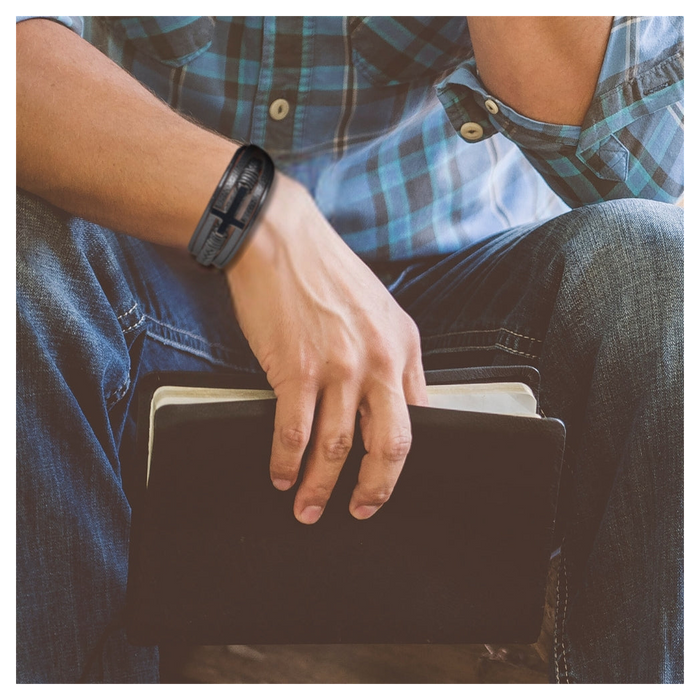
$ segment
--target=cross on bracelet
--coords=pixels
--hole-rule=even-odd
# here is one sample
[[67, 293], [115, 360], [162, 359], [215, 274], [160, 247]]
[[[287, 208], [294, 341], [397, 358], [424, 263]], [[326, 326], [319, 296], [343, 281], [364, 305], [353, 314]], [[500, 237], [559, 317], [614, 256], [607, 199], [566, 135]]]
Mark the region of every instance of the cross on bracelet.
[[217, 230], [220, 233], [225, 233], [229, 226], [233, 225], [238, 228], [243, 228], [245, 223], [236, 218], [235, 215], [242, 201], [249, 192], [248, 188], [240, 187], [237, 192], [233, 202], [225, 213], [213, 208], [212, 210], [217, 216], [221, 217], [221, 223]]

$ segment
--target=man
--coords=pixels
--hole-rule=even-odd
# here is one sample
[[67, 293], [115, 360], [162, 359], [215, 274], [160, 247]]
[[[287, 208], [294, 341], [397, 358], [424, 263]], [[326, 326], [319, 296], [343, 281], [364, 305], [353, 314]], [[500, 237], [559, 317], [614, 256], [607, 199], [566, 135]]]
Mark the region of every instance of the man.
[[[568, 442], [563, 478], [565, 524], [552, 675], [555, 682], [682, 682], [682, 214], [672, 203], [682, 194], [682, 18], [206, 18], [33, 18], [18, 25], [18, 615], [18, 680], [22, 682], [157, 681], [157, 652], [128, 646], [114, 624], [124, 597], [129, 513], [121, 469], [129, 464], [134, 434], [133, 390], [140, 375], [154, 369], [263, 371], [278, 397], [270, 472], [276, 489], [293, 487], [309, 440], [312, 444], [293, 510], [298, 520], [311, 525], [319, 519], [348, 451], [358, 409], [366, 452], [349, 508], [356, 518], [370, 518], [390, 496], [411, 443], [407, 403], [425, 403], [424, 367], [531, 363], [542, 371], [542, 411], [566, 422]], [[268, 150], [279, 172], [248, 245], [222, 275], [200, 267], [183, 252], [238, 143], [248, 140]], [[88, 657], [99, 646], [102, 669], [92, 671]]]

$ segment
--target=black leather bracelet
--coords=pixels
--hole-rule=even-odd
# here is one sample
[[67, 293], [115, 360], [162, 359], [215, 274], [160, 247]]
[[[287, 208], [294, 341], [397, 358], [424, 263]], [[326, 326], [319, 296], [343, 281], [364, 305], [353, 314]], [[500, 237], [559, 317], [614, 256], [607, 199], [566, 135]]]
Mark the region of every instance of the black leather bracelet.
[[[206, 266], [212, 265], [222, 269], [231, 262], [248, 236], [270, 188], [274, 177], [274, 166], [270, 157], [264, 150], [254, 145], [250, 144], [242, 146], [237, 150], [222, 177], [189, 243], [189, 250], [199, 263]], [[242, 214], [237, 216], [242, 208]]]

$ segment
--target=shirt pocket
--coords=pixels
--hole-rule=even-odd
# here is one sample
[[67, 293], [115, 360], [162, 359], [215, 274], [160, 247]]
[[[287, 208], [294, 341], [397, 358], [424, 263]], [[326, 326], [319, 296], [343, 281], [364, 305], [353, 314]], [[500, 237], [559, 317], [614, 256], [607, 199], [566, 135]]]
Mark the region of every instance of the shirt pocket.
[[178, 68], [190, 62], [206, 51], [211, 46], [214, 35], [215, 23], [213, 17], [105, 17], [104, 22], [108, 25], [108, 30], [124, 42], [132, 45], [134, 49], [170, 67]]
[[348, 17], [348, 26], [353, 62], [357, 68], [372, 84], [390, 86], [420, 80], [433, 80], [471, 56], [473, 52], [468, 30], [466, 17]]

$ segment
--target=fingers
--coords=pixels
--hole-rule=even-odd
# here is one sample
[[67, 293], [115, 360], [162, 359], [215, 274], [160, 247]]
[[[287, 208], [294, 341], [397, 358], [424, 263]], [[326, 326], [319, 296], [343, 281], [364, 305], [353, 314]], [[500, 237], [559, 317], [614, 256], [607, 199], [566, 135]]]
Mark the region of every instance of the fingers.
[[368, 395], [362, 415], [361, 427], [367, 453], [362, 461], [357, 483], [350, 502], [350, 511], [357, 519], [366, 519], [372, 516], [391, 496], [411, 447], [412, 436], [408, 405], [428, 406], [427, 388], [420, 353], [420, 343], [419, 338], [415, 344], [415, 357], [408, 364], [404, 372], [402, 390], [393, 392], [385, 386]]
[[307, 384], [301, 382], [294, 384], [289, 384], [278, 391], [270, 465], [270, 474], [274, 486], [280, 490], [287, 490], [293, 486], [297, 479], [303, 454], [308, 444], [311, 433], [317, 396], [317, 389]]
[[366, 519], [372, 516], [390, 497], [398, 480], [411, 446], [412, 438], [408, 405], [423, 406], [429, 405], [425, 376], [422, 364], [421, 341], [417, 326], [410, 320], [408, 331], [407, 359], [403, 374], [402, 386], [393, 393], [386, 386], [374, 394], [369, 394], [361, 425], [367, 453], [362, 461], [357, 485], [351, 498], [350, 511], [357, 519]]
[[361, 423], [363, 438], [367, 452], [362, 461], [357, 483], [350, 502], [350, 511], [355, 518], [364, 519], [371, 517], [390, 497], [402, 469], [411, 446], [411, 429], [406, 399], [401, 391], [392, 392], [387, 389], [379, 389], [368, 395], [366, 403], [361, 411], [362, 419]]
[[[294, 506], [295, 518], [305, 524], [314, 524], [321, 517], [352, 446], [358, 401], [358, 393], [347, 385], [337, 384], [326, 389], [314, 417], [315, 393], [299, 394], [296, 401], [288, 392], [280, 393], [277, 406], [270, 474], [276, 487], [286, 491], [295, 483], [314, 420], [313, 438], [305, 469], [304, 478], [298, 489]], [[411, 445], [411, 432], [406, 397], [401, 389], [394, 392], [384, 385], [369, 394], [364, 405], [362, 421], [363, 437], [367, 453], [362, 461], [357, 483], [350, 502], [350, 512], [358, 519], [368, 519], [388, 500], [398, 479]], [[425, 390], [417, 380], [410, 394], [417, 404]]]
[[405, 372], [403, 386], [406, 403], [410, 405], [423, 406], [429, 405], [425, 376], [423, 370], [421, 362], [420, 361]]
[[303, 382], [288, 383], [278, 394], [270, 469], [273, 484], [280, 490], [288, 490], [296, 483], [304, 454], [311, 441], [303, 479], [295, 496], [294, 515], [303, 524], [314, 524], [322, 515], [352, 446], [357, 410], [360, 403], [362, 435], [367, 453], [362, 461], [357, 483], [350, 502], [350, 512], [358, 519], [368, 519], [388, 500], [398, 479], [411, 445], [411, 429], [407, 404], [428, 405], [427, 392], [420, 357], [420, 343], [416, 341], [402, 372], [396, 367], [394, 357], [385, 354], [371, 363], [374, 376], [371, 384], [363, 387], [358, 378], [365, 372], [329, 371], [334, 380], [331, 384]]
[[307, 524], [315, 523], [321, 516], [352, 446], [355, 423], [359, 399], [356, 391], [352, 385], [334, 384], [324, 391], [316, 416], [311, 448], [305, 468], [304, 477], [296, 496], [294, 508], [295, 517], [301, 522]]

